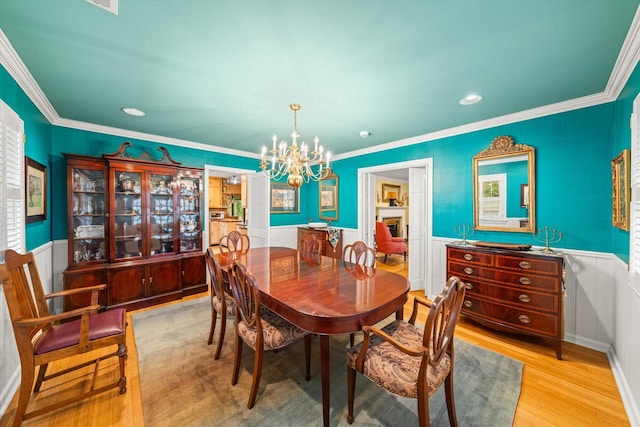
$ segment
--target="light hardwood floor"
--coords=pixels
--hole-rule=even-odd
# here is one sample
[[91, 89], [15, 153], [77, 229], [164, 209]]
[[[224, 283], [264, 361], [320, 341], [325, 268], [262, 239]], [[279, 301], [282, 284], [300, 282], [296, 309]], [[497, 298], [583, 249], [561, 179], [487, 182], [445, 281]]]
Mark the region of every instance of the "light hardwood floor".
[[[563, 344], [563, 361], [558, 361], [553, 350], [534, 338], [496, 333], [462, 319], [456, 330], [456, 336], [461, 339], [524, 362], [524, 369], [521, 393], [513, 426], [625, 426], [629, 424], [606, 354], [567, 343]], [[128, 390], [123, 396], [115, 390], [25, 422], [23, 426], [56, 426], [65, 427], [69, 425], [86, 426], [143, 426], [143, 422], [136, 346], [129, 312], [128, 317], [128, 352], [127, 366]], [[66, 388], [71, 384], [85, 382], [88, 375], [53, 386], [45, 385], [47, 389], [30, 403], [30, 410], [48, 399], [61, 397], [59, 388]], [[384, 265], [378, 257], [378, 267], [407, 275], [407, 265], [401, 256], [390, 256]], [[117, 374], [115, 359], [101, 368], [105, 376]], [[13, 417], [14, 401], [0, 421], [0, 426], [8, 425]], [[411, 313], [413, 298], [422, 292], [411, 292], [409, 300], [405, 307], [405, 319]], [[54, 369], [64, 369], [66, 366], [54, 365]], [[425, 311], [418, 320], [424, 321]]]

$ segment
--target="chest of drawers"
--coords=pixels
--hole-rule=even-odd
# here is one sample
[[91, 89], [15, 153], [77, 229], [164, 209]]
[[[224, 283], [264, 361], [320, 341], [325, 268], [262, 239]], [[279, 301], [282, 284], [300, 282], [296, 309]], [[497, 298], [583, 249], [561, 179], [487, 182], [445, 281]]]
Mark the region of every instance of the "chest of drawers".
[[472, 320], [500, 331], [533, 335], [544, 339], [555, 351], [558, 359], [562, 359], [563, 319], [563, 259], [560, 255], [454, 245], [447, 245], [447, 277], [455, 275], [465, 282], [467, 288], [462, 313]]

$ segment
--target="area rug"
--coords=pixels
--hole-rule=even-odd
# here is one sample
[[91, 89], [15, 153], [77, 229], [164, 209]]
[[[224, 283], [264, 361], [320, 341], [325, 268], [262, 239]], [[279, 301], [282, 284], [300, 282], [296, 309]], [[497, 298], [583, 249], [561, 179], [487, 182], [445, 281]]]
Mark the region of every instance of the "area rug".
[[[304, 353], [302, 340], [276, 352], [266, 352], [256, 404], [252, 410], [246, 408], [253, 373], [253, 351], [245, 346], [238, 384], [231, 387], [234, 346], [234, 320], [229, 318], [220, 360], [214, 360], [213, 355], [219, 331], [216, 332], [214, 344], [207, 345], [211, 315], [209, 298], [204, 297], [132, 315], [133, 326], [138, 353], [143, 411], [146, 426], [316, 426], [322, 424], [321, 384], [318, 339], [312, 339], [311, 380], [304, 381]], [[523, 363], [456, 339], [456, 368], [454, 374], [456, 406], [459, 426], [508, 426], [512, 423], [520, 392]], [[398, 397], [386, 392], [358, 374], [353, 426], [409, 426], [418, 424], [416, 400]], [[347, 427], [346, 354], [348, 335], [331, 337], [331, 394], [330, 425]], [[431, 426], [449, 426], [443, 387], [430, 400]]]

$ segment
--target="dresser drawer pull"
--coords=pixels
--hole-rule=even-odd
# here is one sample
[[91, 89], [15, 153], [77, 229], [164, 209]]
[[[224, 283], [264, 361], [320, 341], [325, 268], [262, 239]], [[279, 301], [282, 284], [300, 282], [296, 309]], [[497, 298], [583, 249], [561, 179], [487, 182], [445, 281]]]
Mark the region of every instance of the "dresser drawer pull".
[[524, 285], [530, 285], [532, 280], [527, 277], [520, 277], [519, 280], [520, 283]]
[[524, 269], [528, 269], [531, 268], [531, 264], [529, 262], [525, 261], [521, 261], [519, 264], [520, 267]]
[[518, 318], [521, 323], [527, 324], [531, 322], [531, 319], [526, 315], [520, 315]]
[[465, 286], [466, 290], [472, 290], [474, 286], [470, 283], [465, 283]]
[[464, 307], [468, 308], [472, 306], [474, 304], [471, 301], [467, 300], [466, 299], [463, 303]]
[[472, 274], [474, 270], [473, 269], [469, 267], [465, 267], [463, 271], [465, 271], [463, 272], [469, 275]]
[[521, 302], [528, 303], [531, 301], [531, 297], [526, 294], [520, 294], [518, 298]]
[[464, 254], [464, 256], [463, 256], [465, 260], [469, 261], [473, 259], [473, 255], [469, 254]]

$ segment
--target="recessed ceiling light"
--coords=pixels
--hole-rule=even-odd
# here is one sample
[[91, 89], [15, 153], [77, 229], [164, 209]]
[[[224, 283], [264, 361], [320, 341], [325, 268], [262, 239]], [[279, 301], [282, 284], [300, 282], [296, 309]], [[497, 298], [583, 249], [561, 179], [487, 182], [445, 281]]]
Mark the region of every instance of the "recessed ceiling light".
[[145, 112], [140, 110], [136, 108], [128, 107], [124, 107], [120, 109], [125, 113], [134, 116], [145, 116]]
[[371, 135], [371, 132], [366, 130], [362, 130], [364, 131], [360, 131], [360, 135], [362, 139], [366, 138]]
[[470, 94], [461, 99], [459, 102], [462, 105], [469, 105], [474, 104], [481, 101], [483, 98], [483, 96], [475, 94]]

